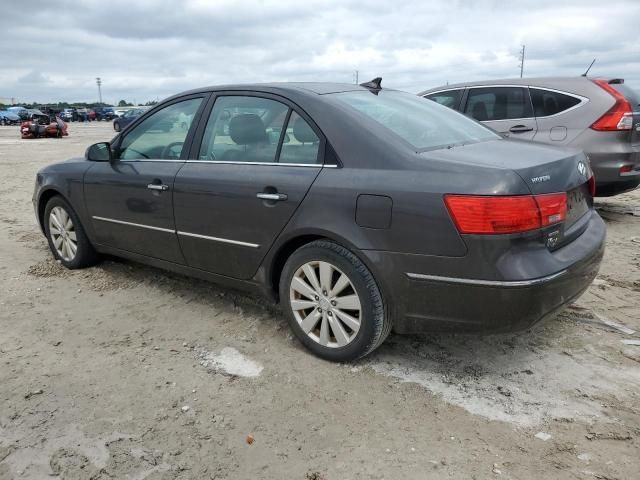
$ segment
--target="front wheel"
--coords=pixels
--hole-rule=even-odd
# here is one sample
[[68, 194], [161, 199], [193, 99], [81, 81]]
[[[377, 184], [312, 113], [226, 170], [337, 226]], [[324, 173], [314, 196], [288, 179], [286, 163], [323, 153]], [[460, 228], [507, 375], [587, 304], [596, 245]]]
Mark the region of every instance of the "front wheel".
[[73, 269], [88, 267], [96, 264], [100, 258], [89, 241], [77, 215], [65, 199], [59, 196], [54, 196], [48, 202], [45, 209], [44, 221], [45, 233], [51, 250], [55, 258], [61, 262], [66, 268]]
[[350, 361], [367, 355], [383, 342], [391, 330], [391, 321], [387, 318], [381, 293], [370, 271], [351, 251], [331, 241], [319, 240], [305, 245], [292, 254], [284, 266], [280, 283], [280, 301], [293, 331], [300, 341], [317, 356], [332, 361]]
[[115, 122], [113, 126], [114, 126], [114, 130], [117, 132], [120, 132], [121, 131], [121, 127], [119, 123]]

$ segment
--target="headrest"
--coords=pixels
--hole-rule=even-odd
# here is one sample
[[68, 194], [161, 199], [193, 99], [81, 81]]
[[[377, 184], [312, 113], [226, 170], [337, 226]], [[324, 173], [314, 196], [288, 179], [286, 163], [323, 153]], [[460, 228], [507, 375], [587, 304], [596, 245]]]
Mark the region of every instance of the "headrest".
[[298, 142], [305, 143], [312, 143], [318, 141], [318, 137], [305, 120], [299, 117], [294, 121], [292, 134]]
[[239, 114], [231, 119], [229, 123], [229, 135], [234, 142], [239, 145], [245, 145], [259, 143], [268, 141], [267, 134], [263, 123], [260, 117], [255, 114]]

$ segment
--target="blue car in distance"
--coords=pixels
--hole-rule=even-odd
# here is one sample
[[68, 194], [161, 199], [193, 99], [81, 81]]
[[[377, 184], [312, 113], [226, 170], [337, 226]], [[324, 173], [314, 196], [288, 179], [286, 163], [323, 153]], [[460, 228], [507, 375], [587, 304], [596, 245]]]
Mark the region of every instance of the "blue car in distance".
[[16, 113], [8, 110], [0, 110], [0, 125], [14, 125], [19, 124], [21, 120], [20, 116]]
[[146, 109], [140, 108], [136, 108], [127, 111], [120, 117], [115, 118], [113, 122], [113, 127], [116, 132], [120, 132], [123, 129], [130, 123], [139, 117], [143, 113], [147, 110]]

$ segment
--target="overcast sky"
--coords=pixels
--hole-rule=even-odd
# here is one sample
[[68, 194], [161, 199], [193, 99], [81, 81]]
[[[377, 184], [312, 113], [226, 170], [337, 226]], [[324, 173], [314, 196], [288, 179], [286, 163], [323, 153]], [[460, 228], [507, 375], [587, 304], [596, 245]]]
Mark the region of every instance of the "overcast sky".
[[361, 82], [382, 75], [383, 85], [414, 92], [451, 82], [519, 76], [519, 49], [526, 43], [525, 76], [580, 75], [595, 56], [597, 60], [591, 75], [623, 77], [633, 87], [640, 90], [640, 0], [595, 1], [543, 0], [527, 1], [352, 0], [330, 1], [301, 0], [255, 1], [231, 0], [116, 0], [87, 2], [59, 0], [18, 2], [10, 0], [1, 2], [2, 36], [0, 44], [0, 101], [15, 98], [17, 102], [97, 101], [96, 76], [103, 79], [103, 100], [112, 103], [121, 99], [143, 102], [204, 85], [273, 81], [329, 81], [353, 83], [356, 69]]

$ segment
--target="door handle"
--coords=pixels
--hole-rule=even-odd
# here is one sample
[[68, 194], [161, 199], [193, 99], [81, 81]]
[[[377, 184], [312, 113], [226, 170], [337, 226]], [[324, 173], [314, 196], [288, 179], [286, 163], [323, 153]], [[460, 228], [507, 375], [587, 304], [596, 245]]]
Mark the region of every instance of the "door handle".
[[259, 193], [255, 196], [260, 199], [272, 201], [284, 201], [288, 199], [288, 197], [286, 194], [278, 193]]
[[169, 188], [169, 186], [164, 184], [158, 184], [152, 183], [147, 185], [147, 188], [153, 190], [163, 191], [167, 191]]
[[529, 132], [533, 130], [533, 129], [534, 128], [523, 125], [517, 125], [512, 127], [508, 130], [512, 133], [522, 133]]

